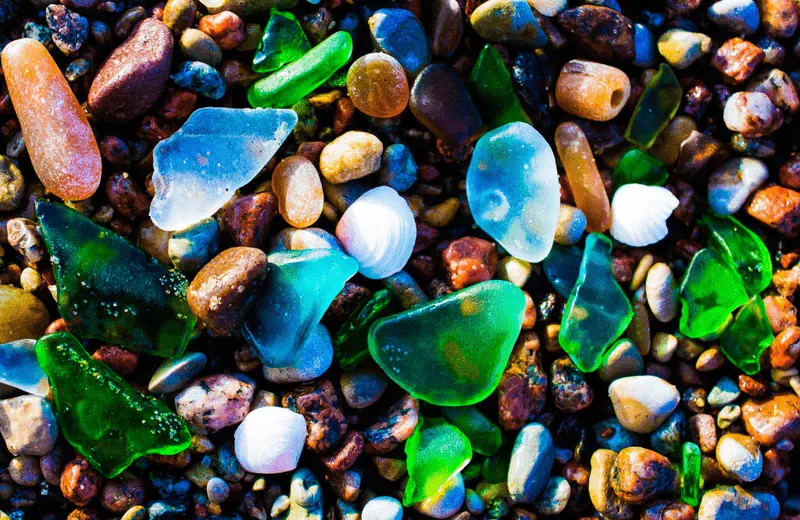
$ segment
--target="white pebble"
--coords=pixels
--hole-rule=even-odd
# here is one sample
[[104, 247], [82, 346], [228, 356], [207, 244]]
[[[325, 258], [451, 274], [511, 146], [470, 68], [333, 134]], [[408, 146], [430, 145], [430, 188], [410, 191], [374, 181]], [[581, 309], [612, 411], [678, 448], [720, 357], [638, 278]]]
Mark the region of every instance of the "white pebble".
[[395, 498], [388, 496], [379, 496], [370, 500], [364, 507], [361, 514], [362, 520], [402, 520], [403, 516], [403, 508], [401, 503]]
[[722, 215], [731, 215], [737, 213], [744, 205], [748, 197], [768, 179], [769, 172], [765, 163], [755, 158], [743, 157], [728, 160], [709, 176], [708, 189], [708, 199], [709, 205], [713, 212]]
[[614, 381], [609, 387], [609, 394], [616, 417], [623, 427], [636, 433], [650, 433], [659, 427], [676, 408], [680, 400], [679, 392], [675, 386], [658, 377], [649, 375], [641, 375], [622, 378]]

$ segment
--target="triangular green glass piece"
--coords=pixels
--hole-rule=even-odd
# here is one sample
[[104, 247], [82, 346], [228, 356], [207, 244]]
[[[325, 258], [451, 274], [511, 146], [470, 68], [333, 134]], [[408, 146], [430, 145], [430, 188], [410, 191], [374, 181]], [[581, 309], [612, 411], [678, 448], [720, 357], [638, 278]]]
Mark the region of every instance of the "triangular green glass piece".
[[722, 335], [720, 342], [720, 349], [733, 364], [747, 374], [752, 376], [760, 371], [760, 357], [764, 350], [769, 347], [774, 339], [771, 326], [768, 319], [764, 302], [760, 295], [756, 294], [739, 310], [731, 324]]

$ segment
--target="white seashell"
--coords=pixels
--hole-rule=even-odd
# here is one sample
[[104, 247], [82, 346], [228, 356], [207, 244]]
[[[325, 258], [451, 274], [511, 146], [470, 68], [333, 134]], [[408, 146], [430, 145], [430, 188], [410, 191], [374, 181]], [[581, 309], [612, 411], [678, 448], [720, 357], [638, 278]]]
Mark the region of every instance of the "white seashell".
[[370, 279], [383, 279], [396, 273], [404, 267], [411, 255], [416, 239], [416, 226], [413, 215], [406, 201], [393, 188], [381, 186], [367, 192], [355, 201], [343, 214], [336, 228], [336, 235], [348, 254], [358, 262], [361, 274]]
[[567, 8], [567, 0], [527, 0], [529, 6], [541, 14], [547, 17], [551, 17], [555, 16]]
[[262, 474], [274, 474], [295, 470], [305, 443], [306, 433], [306, 422], [303, 416], [285, 408], [268, 406], [256, 409], [249, 413], [234, 433], [236, 458], [247, 472]]
[[612, 202], [612, 222], [611, 235], [616, 240], [630, 246], [639, 247], [652, 244], [661, 240], [666, 236], [668, 231], [666, 221], [679, 204], [678, 200], [667, 188], [637, 184], [627, 184], [620, 187], [614, 195]]

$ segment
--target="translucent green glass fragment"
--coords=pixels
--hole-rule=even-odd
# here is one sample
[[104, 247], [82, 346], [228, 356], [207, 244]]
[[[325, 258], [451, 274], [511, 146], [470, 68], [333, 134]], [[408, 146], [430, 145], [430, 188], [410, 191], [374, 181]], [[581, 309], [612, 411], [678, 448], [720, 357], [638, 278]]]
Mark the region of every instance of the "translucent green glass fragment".
[[767, 314], [764, 302], [760, 295], [756, 293], [749, 300], [738, 312], [733, 321], [722, 334], [720, 342], [720, 349], [733, 364], [747, 374], [752, 376], [760, 371], [760, 357], [764, 350], [770, 346], [774, 338]]
[[676, 113], [682, 100], [682, 89], [672, 69], [666, 64], [662, 63], [658, 71], [652, 78], [640, 97], [625, 133], [625, 139], [634, 144], [646, 148], [651, 147], [660, 133], [664, 130]]
[[730, 216], [721, 217], [711, 214], [705, 214], [700, 220], [700, 224], [706, 229], [708, 236], [708, 247], [716, 253], [731, 267], [736, 270], [741, 277], [748, 295], [759, 294], [770, 285], [773, 273], [772, 263], [768, 249], [762, 240], [752, 231]]
[[252, 67], [255, 72], [266, 73], [275, 71], [286, 65], [295, 61], [303, 56], [311, 49], [311, 45], [296, 17], [291, 12], [284, 12], [273, 8], [270, 12], [270, 17], [263, 34], [260, 46], [254, 55]]
[[342, 369], [347, 370], [355, 369], [365, 361], [370, 359], [367, 338], [370, 326], [379, 319], [393, 313], [395, 307], [392, 298], [392, 293], [385, 288], [374, 293], [372, 297], [362, 303], [352, 312], [341, 326], [333, 339], [334, 353]]
[[697, 507], [699, 503], [702, 484], [701, 468], [702, 460], [702, 455], [699, 446], [691, 442], [685, 442], [682, 447], [681, 461], [680, 466], [681, 485], [680, 492], [681, 500], [693, 507]]
[[502, 436], [500, 428], [474, 406], [465, 406], [463, 407], [442, 407], [441, 412], [444, 418], [466, 435], [470, 442], [474, 451], [482, 455], [490, 456], [494, 454], [500, 447], [502, 440]]
[[666, 164], [659, 159], [637, 148], [630, 148], [620, 159], [612, 174], [612, 179], [614, 186], [618, 188], [623, 185], [632, 183], [658, 186], [662, 186], [666, 181], [668, 177], [668, 170]]
[[521, 122], [532, 124], [531, 120], [523, 109], [514, 89], [510, 74], [506, 68], [498, 51], [492, 44], [486, 44], [479, 55], [468, 79], [467, 86], [472, 98], [476, 105], [483, 120], [491, 130], [512, 122]]

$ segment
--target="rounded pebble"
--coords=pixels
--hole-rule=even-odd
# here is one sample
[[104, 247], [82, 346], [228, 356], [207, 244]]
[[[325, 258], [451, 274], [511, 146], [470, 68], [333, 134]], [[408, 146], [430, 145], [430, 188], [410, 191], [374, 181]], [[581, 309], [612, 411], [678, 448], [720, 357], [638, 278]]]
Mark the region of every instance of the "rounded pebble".
[[265, 379], [269, 382], [279, 384], [309, 381], [323, 375], [331, 365], [334, 353], [330, 334], [325, 326], [318, 324], [313, 330], [308, 339], [297, 351], [294, 362], [290, 366], [276, 368], [264, 366], [263, 373]]
[[555, 242], [560, 245], [565, 246], [575, 245], [582, 237], [587, 224], [586, 216], [581, 210], [573, 206], [561, 204], [559, 212], [558, 222], [555, 234]]
[[623, 377], [643, 375], [644, 371], [644, 361], [641, 354], [635, 344], [631, 341], [627, 339], [622, 339], [614, 345], [598, 371], [598, 375], [602, 381], [609, 382]]
[[360, 131], [349, 131], [335, 139], [324, 148], [320, 157], [320, 171], [327, 181], [334, 184], [338, 184], [364, 177], [375, 172], [380, 168], [383, 145], [377, 137], [369, 133]]
[[[642, 375], [618, 379], [612, 382], [608, 390], [616, 417], [625, 428], [637, 433], [650, 433], [666, 420], [679, 403], [680, 397], [678, 390], [675, 386], [658, 377], [649, 375]], [[648, 392], [642, 392], [645, 387]]]
[[311, 161], [304, 157], [297, 155], [288, 157], [279, 163], [273, 173], [271, 183], [273, 191], [278, 199], [278, 211], [287, 223], [296, 228], [304, 228], [313, 225], [319, 218], [322, 213], [324, 202], [324, 195], [319, 174]]
[[460, 510], [464, 502], [466, 492], [463, 477], [459, 473], [440, 487], [436, 494], [412, 505], [413, 508], [424, 515], [441, 520], [451, 517]]
[[216, 219], [208, 218], [186, 229], [172, 233], [169, 237], [167, 247], [170, 260], [175, 267], [183, 271], [195, 272], [205, 266], [218, 251], [220, 243], [220, 231]]
[[206, 490], [209, 500], [213, 503], [220, 504], [226, 501], [230, 494], [230, 488], [226, 481], [218, 477], [213, 477], [208, 482], [206, 486]]
[[403, 514], [403, 508], [401, 503], [395, 498], [387, 496], [380, 496], [371, 499], [367, 502], [362, 511], [361, 516], [362, 520], [402, 520]]
[[153, 394], [163, 394], [177, 392], [183, 388], [198, 374], [205, 368], [207, 361], [205, 354], [198, 352], [189, 352], [177, 358], [167, 359], [157, 368], [148, 385], [148, 391]]
[[755, 480], [761, 475], [763, 467], [763, 460], [759, 445], [749, 436], [740, 434], [730, 433], [720, 437], [716, 447], [716, 458], [723, 470], [742, 482], [751, 482]]
[[748, 157], [729, 159], [709, 176], [708, 185], [708, 199], [709, 205], [713, 212], [722, 215], [732, 215], [736, 213], [743, 207], [750, 195], [766, 181], [769, 175], [768, 169], [765, 163], [759, 159]]
[[549, 481], [542, 494], [533, 503], [533, 509], [538, 513], [544, 515], [557, 515], [563, 512], [567, 505], [571, 494], [571, 487], [569, 482], [564, 478], [560, 476], [552, 476]]
[[524, 502], [532, 502], [539, 496], [547, 485], [555, 458], [555, 449], [550, 432], [546, 427], [538, 423], [532, 423], [525, 426], [518, 435], [512, 449], [507, 481], [508, 490], [513, 500]]
[[347, 75], [347, 92], [355, 107], [366, 115], [378, 118], [389, 118], [397, 116], [404, 111], [408, 103], [409, 93], [409, 86], [405, 71], [399, 62], [390, 55], [382, 53], [371, 53], [360, 57], [350, 66]]

